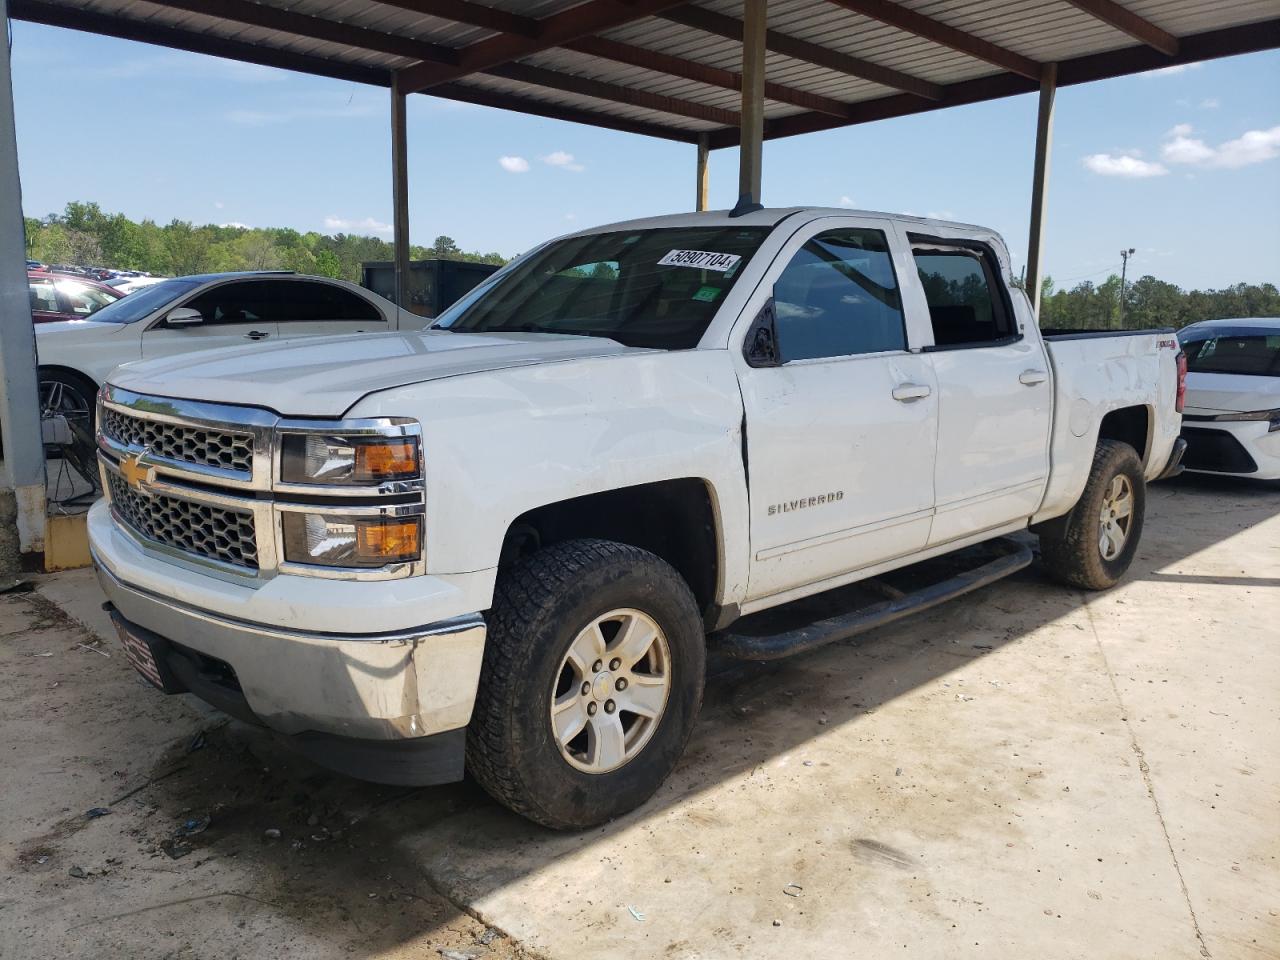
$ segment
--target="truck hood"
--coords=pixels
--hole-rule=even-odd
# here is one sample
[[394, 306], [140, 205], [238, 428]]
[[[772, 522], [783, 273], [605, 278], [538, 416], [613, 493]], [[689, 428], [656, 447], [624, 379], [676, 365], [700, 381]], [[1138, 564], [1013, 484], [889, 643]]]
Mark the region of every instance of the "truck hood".
[[1209, 373], [1189, 373], [1187, 379], [1186, 412], [1205, 414], [1233, 412], [1254, 412], [1280, 408], [1280, 376], [1274, 377]]
[[641, 351], [604, 338], [537, 334], [475, 334], [430, 331], [312, 338], [221, 349], [128, 363], [118, 368], [109, 379], [112, 384], [134, 392], [178, 398], [267, 407], [284, 416], [338, 417], [367, 394], [409, 384], [510, 367]]

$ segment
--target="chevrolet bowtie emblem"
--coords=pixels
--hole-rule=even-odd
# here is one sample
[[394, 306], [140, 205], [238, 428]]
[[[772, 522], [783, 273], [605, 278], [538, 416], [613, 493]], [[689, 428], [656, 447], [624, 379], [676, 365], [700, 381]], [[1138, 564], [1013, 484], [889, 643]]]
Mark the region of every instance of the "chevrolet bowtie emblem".
[[137, 456], [126, 456], [121, 459], [119, 469], [121, 476], [130, 487], [135, 490], [140, 490], [144, 484], [154, 481], [156, 473], [155, 468], [144, 464], [140, 462], [143, 455]]

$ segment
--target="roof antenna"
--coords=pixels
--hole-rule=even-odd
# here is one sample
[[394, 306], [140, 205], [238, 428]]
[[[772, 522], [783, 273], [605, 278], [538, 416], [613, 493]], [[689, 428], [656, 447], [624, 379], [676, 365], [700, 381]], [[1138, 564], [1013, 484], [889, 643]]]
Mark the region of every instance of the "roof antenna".
[[739, 198], [735, 206], [729, 213], [729, 218], [735, 218], [764, 209], [762, 204], [752, 200], [751, 195], [743, 193]]

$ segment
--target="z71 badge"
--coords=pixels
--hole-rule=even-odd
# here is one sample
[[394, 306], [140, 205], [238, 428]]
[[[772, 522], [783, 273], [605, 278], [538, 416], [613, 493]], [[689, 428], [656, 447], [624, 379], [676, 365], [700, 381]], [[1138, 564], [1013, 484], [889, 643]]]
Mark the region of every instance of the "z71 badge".
[[837, 502], [843, 499], [843, 491], [836, 491], [820, 495], [769, 505], [766, 513], [770, 516]]

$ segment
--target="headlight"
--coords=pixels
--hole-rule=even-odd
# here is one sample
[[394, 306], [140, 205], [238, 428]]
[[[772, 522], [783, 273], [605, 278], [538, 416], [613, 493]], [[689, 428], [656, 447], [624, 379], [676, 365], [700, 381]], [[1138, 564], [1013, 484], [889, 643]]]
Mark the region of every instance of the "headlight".
[[288, 512], [283, 515], [284, 554], [286, 562], [339, 567], [381, 567], [392, 563], [412, 561], [420, 558], [422, 550], [422, 525], [420, 516], [400, 517], [376, 517], [336, 516], [314, 513]]
[[283, 434], [281, 452], [281, 481], [289, 483], [353, 486], [371, 486], [389, 481], [415, 479], [421, 476], [419, 446], [416, 437], [388, 437], [343, 436], [309, 433], [310, 434]]

